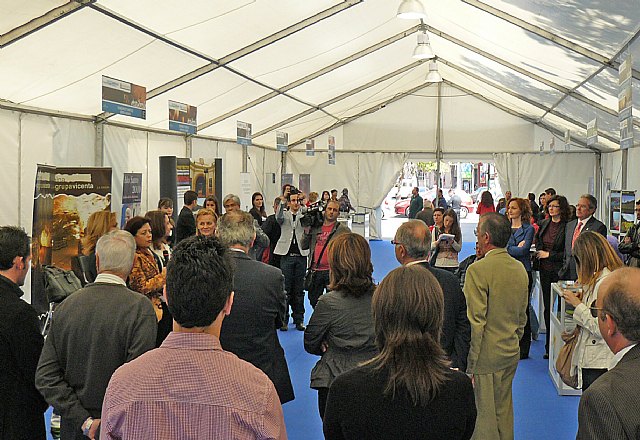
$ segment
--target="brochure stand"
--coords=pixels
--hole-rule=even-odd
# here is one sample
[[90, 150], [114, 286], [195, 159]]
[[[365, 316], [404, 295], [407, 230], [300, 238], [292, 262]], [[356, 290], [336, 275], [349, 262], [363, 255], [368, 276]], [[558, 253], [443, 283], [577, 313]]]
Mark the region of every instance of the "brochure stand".
[[555, 366], [557, 357], [560, 350], [565, 344], [561, 337], [563, 332], [569, 332], [574, 330], [577, 324], [573, 321], [572, 308], [568, 311], [566, 303], [564, 299], [561, 295], [562, 287], [559, 283], [553, 283], [551, 287], [551, 297], [550, 332], [549, 363], [548, 367], [549, 373], [559, 395], [581, 395], [581, 390], [574, 389], [564, 384], [556, 370]]

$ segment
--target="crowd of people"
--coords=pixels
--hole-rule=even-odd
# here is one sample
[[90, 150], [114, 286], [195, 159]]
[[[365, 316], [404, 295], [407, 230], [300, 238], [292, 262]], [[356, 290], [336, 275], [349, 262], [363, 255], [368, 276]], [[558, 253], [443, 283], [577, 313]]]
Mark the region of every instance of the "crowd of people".
[[[559, 280], [577, 281], [582, 291], [563, 290], [564, 300], [573, 307], [577, 339], [571, 367], [584, 393], [580, 404], [578, 439], [636, 438], [640, 428], [633, 377], [640, 366], [640, 248], [640, 200], [636, 205], [637, 221], [616, 249], [606, 237], [606, 227], [594, 217], [598, 201], [589, 194], [578, 198], [573, 219], [567, 199], [549, 188], [536, 204], [534, 194], [516, 199], [507, 191], [504, 202], [495, 207], [489, 191], [479, 198], [476, 254], [459, 263], [462, 240], [458, 211], [439, 193], [435, 200], [411, 204], [413, 218], [399, 227], [392, 242], [399, 266], [375, 285], [369, 243], [339, 220], [340, 214], [353, 210], [347, 190], [305, 194], [288, 184], [267, 212], [262, 193], [253, 193], [251, 210], [244, 212], [238, 196], [210, 197], [199, 207], [197, 193], [188, 190], [175, 224], [172, 199], [160, 199], [157, 210], [129, 219], [120, 231], [112, 213], [102, 212], [91, 215], [79, 255], [82, 287], [57, 306], [46, 340], [40, 334], [36, 312], [19, 297], [30, 263], [30, 239], [20, 227], [0, 226], [0, 340], [3, 350], [0, 384], [0, 440], [45, 439], [43, 413], [50, 404], [61, 418], [61, 439], [190, 438], [236, 438], [283, 439], [287, 437], [281, 405], [296, 398], [278, 331], [288, 331], [289, 315], [297, 331], [304, 332], [304, 349], [319, 358], [311, 372], [310, 387], [317, 391], [318, 407], [326, 439], [432, 438], [437, 439], [513, 439], [512, 383], [519, 361], [528, 358], [532, 336], [530, 305], [535, 271], [539, 272], [548, 329], [551, 284]], [[305, 326], [304, 294], [306, 290], [313, 310]]]

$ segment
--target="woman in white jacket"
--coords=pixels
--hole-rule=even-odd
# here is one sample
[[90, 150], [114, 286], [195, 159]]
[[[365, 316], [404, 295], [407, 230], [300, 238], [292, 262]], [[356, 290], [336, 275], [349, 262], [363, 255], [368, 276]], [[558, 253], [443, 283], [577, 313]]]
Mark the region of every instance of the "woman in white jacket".
[[572, 373], [578, 375], [578, 386], [584, 391], [601, 375], [607, 371], [614, 356], [602, 337], [598, 325], [595, 304], [601, 282], [613, 271], [623, 265], [621, 261], [611, 246], [601, 234], [590, 231], [585, 231], [579, 235], [574, 244], [573, 249], [578, 275], [578, 282], [583, 286], [582, 300], [570, 291], [564, 290], [563, 295], [567, 303], [575, 307], [574, 320], [581, 329], [572, 358]]

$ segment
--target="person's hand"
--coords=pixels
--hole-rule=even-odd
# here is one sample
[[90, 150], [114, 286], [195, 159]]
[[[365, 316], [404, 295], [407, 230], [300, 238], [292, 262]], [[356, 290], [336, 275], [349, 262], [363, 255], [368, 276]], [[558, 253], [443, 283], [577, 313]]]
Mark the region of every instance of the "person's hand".
[[573, 291], [569, 290], [563, 289], [562, 293], [564, 298], [566, 302], [574, 307], [577, 307], [581, 302], [581, 300], [577, 297]]
[[525, 246], [525, 242], [523, 239], [522, 241], [518, 243], [517, 247], [523, 247]]
[[549, 252], [547, 251], [539, 250], [541, 251], [537, 251], [536, 255], [538, 259], [545, 259], [549, 257]]
[[628, 236], [624, 238], [623, 243], [627, 244], [631, 242], [631, 237], [628, 237]]
[[323, 341], [321, 344], [321, 350], [324, 354], [327, 351], [329, 346], [327, 341]]
[[98, 432], [100, 423], [102, 421], [99, 419], [94, 419], [89, 430], [87, 437], [91, 439], [92, 440], [94, 440]]

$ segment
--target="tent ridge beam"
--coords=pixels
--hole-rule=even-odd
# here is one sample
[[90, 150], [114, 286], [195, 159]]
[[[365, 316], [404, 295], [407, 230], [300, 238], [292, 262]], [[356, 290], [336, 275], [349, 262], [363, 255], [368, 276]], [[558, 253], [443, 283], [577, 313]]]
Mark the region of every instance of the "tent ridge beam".
[[424, 63], [427, 60], [419, 60], [394, 71], [373, 80], [356, 88], [342, 94], [324, 102], [318, 105], [317, 108], [308, 109], [293, 116], [277, 123], [259, 132], [255, 133], [255, 138], [266, 134], [276, 129], [286, 125], [299, 119], [340, 101], [398, 75], [411, 70]]
[[359, 118], [375, 112], [394, 102], [414, 93], [424, 88], [431, 86], [433, 83], [424, 83], [396, 95], [382, 103], [379, 103], [355, 115], [350, 116], [339, 121], [326, 128], [320, 130], [310, 135], [300, 139], [289, 145], [289, 151], [296, 146], [304, 143], [308, 139], [314, 138]]
[[[597, 52], [582, 46], [570, 40], [546, 30], [536, 25], [530, 23], [487, 4], [479, 0], [461, 0], [465, 3], [497, 17], [523, 29], [545, 39], [599, 63], [608, 68], [614, 69], [618, 69], [620, 63], [614, 59], [617, 57], [609, 58]], [[640, 71], [633, 69], [633, 77], [640, 80]]]
[[[420, 25], [416, 25], [389, 38], [360, 51], [355, 53], [317, 71], [303, 77], [284, 86], [279, 89], [280, 92], [285, 92], [311, 81], [327, 73], [389, 45], [406, 37], [414, 33], [419, 30]], [[198, 128], [203, 129], [220, 122], [245, 110], [249, 107], [262, 103], [278, 95], [272, 92], [264, 95], [248, 104], [240, 106], [215, 118], [205, 122]], [[320, 110], [320, 106], [309, 105], [315, 110]]]
[[83, 8], [89, 4], [98, 0], [72, 0], [67, 3], [51, 10], [42, 15], [31, 20], [1, 35], [0, 36], [0, 49], [1, 49], [39, 30], [44, 28], [62, 18], [70, 14]]
[[[559, 117], [572, 124], [583, 129], [586, 129], [586, 124], [578, 121], [552, 108], [546, 106], [525, 96], [521, 95], [502, 85], [488, 80], [453, 63], [442, 58], [438, 58], [439, 61], [448, 66], [474, 79], [497, 89], [507, 94], [525, 102], [545, 112], [545, 115], [549, 113]], [[599, 133], [599, 135], [613, 142], [618, 143], [618, 139], [613, 138], [605, 133]], [[544, 115], [538, 119], [543, 120]]]

